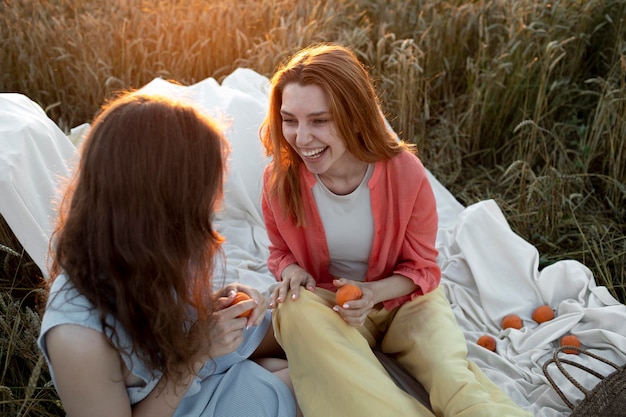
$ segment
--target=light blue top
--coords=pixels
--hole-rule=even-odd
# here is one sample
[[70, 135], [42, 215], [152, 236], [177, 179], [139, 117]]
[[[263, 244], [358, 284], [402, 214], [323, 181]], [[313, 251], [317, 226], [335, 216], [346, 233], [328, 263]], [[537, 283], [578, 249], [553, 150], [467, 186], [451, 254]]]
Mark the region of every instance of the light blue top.
[[[262, 340], [271, 322], [269, 310], [261, 325], [245, 330], [243, 343], [233, 352], [206, 363], [190, 386], [185, 396], [179, 405], [174, 416], [199, 417], [232, 417], [241, 416], [294, 417], [296, 412], [295, 401], [290, 391], [284, 383], [273, 374], [247, 358], [254, 352]], [[99, 313], [84, 296], [77, 291], [64, 275], [60, 275], [53, 283], [41, 326], [38, 344], [47, 361], [52, 379], [56, 387], [54, 372], [49, 360], [45, 340], [46, 333], [53, 327], [64, 324], [75, 324], [103, 332]], [[130, 339], [124, 330], [111, 318], [108, 322], [113, 324], [118, 334], [118, 340], [114, 340], [114, 345], [123, 353], [121, 356], [130, 372], [145, 382], [140, 386], [127, 387], [127, 393], [132, 405], [145, 398], [160, 380], [161, 372], [151, 372], [130, 348]]]

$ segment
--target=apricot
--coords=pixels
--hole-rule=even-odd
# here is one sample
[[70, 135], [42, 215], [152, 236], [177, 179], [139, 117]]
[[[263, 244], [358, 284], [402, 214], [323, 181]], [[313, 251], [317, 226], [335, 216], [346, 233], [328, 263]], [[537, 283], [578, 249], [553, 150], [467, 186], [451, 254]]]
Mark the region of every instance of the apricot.
[[502, 328], [505, 329], [509, 328], [520, 329], [523, 327], [523, 323], [521, 319], [518, 315], [513, 314], [506, 316], [502, 321]]
[[533, 311], [532, 318], [535, 321], [540, 324], [552, 320], [555, 316], [554, 312], [549, 305], [543, 305], [538, 307]]
[[[569, 334], [571, 335], [566, 335], [561, 338], [560, 342], [560, 346], [573, 346], [578, 348], [582, 347], [580, 341], [577, 336], [573, 335]], [[564, 354], [565, 353], [572, 354], [576, 354], [580, 353], [576, 350], [572, 349], [563, 349]]]
[[347, 302], [359, 299], [362, 297], [362, 292], [360, 288], [356, 285], [352, 284], [347, 284], [338, 288], [335, 296], [337, 305], [342, 306]]
[[478, 338], [477, 343], [478, 345], [483, 347], [493, 352], [497, 351], [496, 350], [496, 342], [495, 338], [489, 335], [483, 335]]
[[[252, 299], [249, 295], [243, 292], [239, 291], [235, 294], [235, 298], [231, 305], [233, 305]], [[248, 318], [251, 314], [253, 309], [251, 307], [251, 309], [244, 312], [237, 316], [239, 318], [244, 317]]]

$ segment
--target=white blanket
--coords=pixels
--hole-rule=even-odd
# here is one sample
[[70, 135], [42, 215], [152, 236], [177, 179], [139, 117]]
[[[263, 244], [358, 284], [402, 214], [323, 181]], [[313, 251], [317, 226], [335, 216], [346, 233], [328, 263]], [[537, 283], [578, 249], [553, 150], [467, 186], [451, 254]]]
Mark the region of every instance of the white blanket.
[[[537, 250], [512, 231], [496, 203], [488, 199], [465, 208], [431, 175], [440, 217], [437, 243], [443, 276], [442, 283], [459, 323], [467, 338], [470, 358], [520, 405], [535, 415], [547, 417], [569, 415], [569, 410], [544, 377], [541, 367], [552, 355], [560, 337], [568, 332], [577, 335], [585, 348], [621, 365], [626, 363], [626, 307], [614, 299], [605, 288], [597, 286], [588, 268], [576, 261], [562, 261], [539, 271]], [[140, 90], [147, 92], [165, 94], [190, 100], [221, 121], [232, 148], [226, 185], [224, 207], [217, 219], [220, 232], [226, 237], [225, 252], [227, 261], [225, 278], [216, 285], [238, 280], [267, 292], [275, 282], [266, 267], [268, 241], [263, 222], [260, 205], [262, 169], [267, 162], [259, 140], [258, 129], [267, 108], [268, 79], [250, 70], [238, 68], [220, 84], [210, 78], [191, 86], [179, 86], [157, 78]], [[0, 93], [0, 211], [22, 244], [44, 273], [48, 242], [60, 178], [69, 176], [76, 158], [75, 146], [89, 126], [78, 127], [68, 138], [50, 121], [39, 107], [24, 96]], [[557, 312], [554, 320], [538, 326], [530, 317], [534, 308], [546, 302]], [[501, 319], [512, 312], [525, 320], [522, 330], [501, 330]], [[577, 402], [583, 395], [553, 369], [552, 374], [567, 396]], [[497, 353], [490, 352], [474, 343], [481, 334], [490, 334], [497, 338]], [[571, 359], [588, 365], [607, 375], [613, 369], [584, 356], [569, 355]], [[597, 382], [597, 378], [572, 371], [589, 388]]]
[[74, 147], [65, 135], [37, 104], [20, 94], [2, 93], [0, 97], [0, 213], [8, 224], [22, 245], [42, 271], [45, 271], [48, 244], [54, 221], [54, 207], [60, 183], [71, 174], [75, 151]]

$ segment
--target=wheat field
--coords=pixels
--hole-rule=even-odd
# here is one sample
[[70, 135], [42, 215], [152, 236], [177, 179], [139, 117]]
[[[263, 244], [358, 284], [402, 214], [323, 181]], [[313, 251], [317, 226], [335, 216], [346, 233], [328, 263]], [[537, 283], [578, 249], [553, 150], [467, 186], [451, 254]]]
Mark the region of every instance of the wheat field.
[[[333, 41], [352, 47], [373, 75], [387, 117], [400, 137], [417, 145], [425, 165], [465, 205], [492, 198], [499, 204], [514, 231], [538, 248], [542, 267], [562, 259], [576, 259], [590, 267], [599, 285], [604, 285], [623, 303], [626, 296], [626, 0], [329, 0], [315, 1], [293, 0], [144, 0], [3, 0], [0, 4], [0, 92], [21, 92], [37, 102], [64, 132], [92, 119], [102, 102], [120, 90], [139, 88], [157, 76], [189, 85], [211, 76], [220, 81], [237, 67], [247, 67], [268, 76], [295, 51], [314, 42]], [[0, 224], [0, 370], [0, 416], [64, 416], [35, 342], [39, 327], [38, 309], [40, 273], [2, 220]]]

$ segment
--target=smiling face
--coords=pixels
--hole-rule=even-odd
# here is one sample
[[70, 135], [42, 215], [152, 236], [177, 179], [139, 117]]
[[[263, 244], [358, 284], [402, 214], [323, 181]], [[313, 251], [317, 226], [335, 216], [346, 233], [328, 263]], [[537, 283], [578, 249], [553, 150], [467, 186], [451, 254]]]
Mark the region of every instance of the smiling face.
[[303, 85], [296, 83], [290, 83], [283, 89], [281, 111], [283, 136], [289, 144], [301, 158], [309, 170], [314, 174], [331, 176], [340, 175], [343, 170], [351, 165], [355, 158], [347, 149], [345, 142], [338, 132], [337, 126], [331, 114], [325, 92], [318, 85]]

